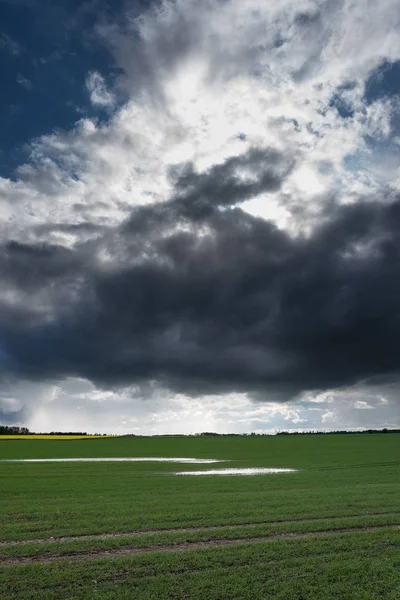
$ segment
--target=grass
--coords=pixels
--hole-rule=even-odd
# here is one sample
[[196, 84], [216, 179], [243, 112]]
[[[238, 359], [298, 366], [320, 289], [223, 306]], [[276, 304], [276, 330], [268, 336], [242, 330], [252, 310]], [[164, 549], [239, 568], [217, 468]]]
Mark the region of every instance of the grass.
[[182, 552], [159, 552], [130, 556], [114, 556], [98, 559], [12, 566], [2, 568], [3, 593], [5, 598], [43, 599], [74, 598], [208, 598], [212, 599], [233, 598], [277, 598], [285, 600], [325, 598], [370, 600], [378, 598], [397, 600], [400, 583], [398, 570], [400, 565], [399, 538], [394, 532], [368, 532], [362, 534], [342, 535], [313, 539], [280, 540], [268, 543], [248, 544]]
[[0, 598], [66, 598], [281, 598], [287, 600], [400, 598], [400, 529], [394, 528], [400, 524], [400, 435], [364, 435], [275, 437], [121, 438], [81, 440], [21, 440], [0, 442], [0, 458], [167, 456], [230, 459], [231, 467], [290, 467], [300, 469], [297, 473], [248, 477], [174, 477], [174, 471], [207, 469], [211, 466], [156, 463], [0, 463], [1, 535], [4, 544], [0, 545]]

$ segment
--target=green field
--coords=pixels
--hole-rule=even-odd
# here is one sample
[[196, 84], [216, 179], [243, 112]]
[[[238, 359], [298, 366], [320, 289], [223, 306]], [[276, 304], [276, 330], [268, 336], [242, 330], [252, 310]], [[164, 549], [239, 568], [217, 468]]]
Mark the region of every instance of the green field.
[[[200, 598], [204, 599], [259, 598], [290, 600], [351, 600], [400, 599], [400, 434], [357, 435], [249, 437], [189, 437], [121, 438], [70, 440], [0, 440], [0, 459], [78, 457], [187, 457], [225, 459], [231, 463], [191, 465], [149, 462], [135, 463], [0, 463], [1, 542], [0, 547], [0, 599], [129, 599]], [[221, 467], [295, 467], [299, 472], [276, 475], [177, 477], [174, 472]]]

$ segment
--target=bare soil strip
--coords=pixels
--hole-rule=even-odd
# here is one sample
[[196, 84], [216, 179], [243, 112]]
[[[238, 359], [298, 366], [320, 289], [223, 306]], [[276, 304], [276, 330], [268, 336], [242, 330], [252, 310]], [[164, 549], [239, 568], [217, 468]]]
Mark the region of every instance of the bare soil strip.
[[398, 511], [381, 513], [362, 514], [339, 516], [317, 517], [277, 521], [253, 522], [246, 523], [203, 526], [190, 526], [178, 528], [170, 528], [147, 530], [137, 530], [120, 532], [79, 535], [18, 540], [0, 541], [0, 547], [36, 543], [44, 543], [77, 541], [82, 540], [101, 540], [161, 534], [170, 533], [183, 533], [199, 531], [210, 531], [230, 529], [237, 529], [243, 527], [253, 528], [257, 527], [270, 526], [277, 527], [281, 525], [301, 524], [334, 520], [342, 521], [347, 519], [392, 516], [399, 515]]
[[311, 538], [359, 532], [365, 532], [376, 531], [384, 529], [391, 530], [396, 530], [400, 529], [400, 525], [379, 525], [381, 526], [359, 527], [299, 533], [284, 533], [271, 535], [263, 537], [228, 539], [223, 539], [200, 542], [188, 542], [181, 544], [174, 544], [159, 546], [150, 546], [145, 548], [100, 550], [102, 551], [73, 552], [63, 555], [51, 555], [32, 557], [13, 557], [0, 560], [0, 566], [22, 564], [46, 564], [52, 562], [59, 562], [75, 560], [80, 560], [143, 554], [151, 552], [179, 552], [194, 549], [200, 549], [239, 544], [246, 544], [268, 542], [279, 539], [292, 539]]

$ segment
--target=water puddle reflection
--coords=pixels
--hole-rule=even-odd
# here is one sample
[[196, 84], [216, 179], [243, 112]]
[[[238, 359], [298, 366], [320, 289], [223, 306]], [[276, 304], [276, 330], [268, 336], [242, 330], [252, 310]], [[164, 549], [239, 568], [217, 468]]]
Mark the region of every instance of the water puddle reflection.
[[218, 475], [250, 475], [271, 474], [286, 473], [293, 472], [297, 472], [297, 469], [281, 468], [228, 468], [224, 469], [218, 469], [199, 471], [187, 471], [175, 473], [178, 475], [193, 476]]
[[156, 462], [173, 463], [196, 464], [210, 464], [228, 461], [213, 459], [189, 458], [150, 457], [106, 457], [102, 458], [96, 457], [85, 457], [83, 458], [44, 458], [22, 459], [0, 459], [0, 462], [15, 463], [34, 463], [85, 462]]

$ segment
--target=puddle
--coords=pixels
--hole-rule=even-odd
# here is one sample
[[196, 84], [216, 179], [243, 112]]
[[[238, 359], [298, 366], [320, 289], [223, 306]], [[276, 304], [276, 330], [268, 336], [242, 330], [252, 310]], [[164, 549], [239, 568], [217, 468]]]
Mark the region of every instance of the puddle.
[[93, 458], [88, 457], [86, 458], [65, 458], [21, 459], [0, 459], [0, 462], [15, 463], [37, 463], [80, 462], [156, 462], [173, 463], [196, 464], [210, 464], [222, 462], [228, 462], [223, 460], [213, 459], [187, 458], [174, 458], [152, 457], [127, 457], [115, 458], [117, 457]]
[[246, 475], [275, 474], [282, 473], [297, 472], [297, 469], [279, 468], [228, 468], [224, 469], [218, 469], [199, 471], [187, 471], [175, 473], [178, 475], [194, 476], [215, 475]]

